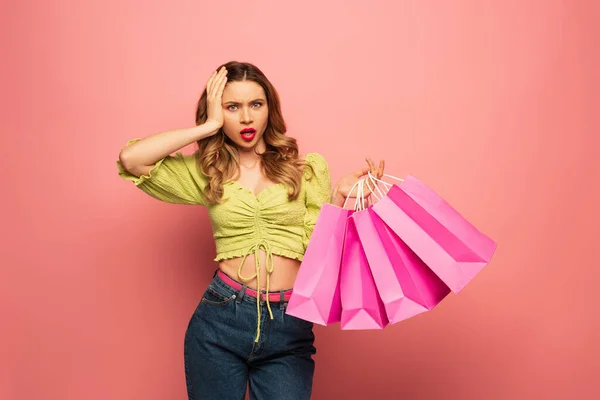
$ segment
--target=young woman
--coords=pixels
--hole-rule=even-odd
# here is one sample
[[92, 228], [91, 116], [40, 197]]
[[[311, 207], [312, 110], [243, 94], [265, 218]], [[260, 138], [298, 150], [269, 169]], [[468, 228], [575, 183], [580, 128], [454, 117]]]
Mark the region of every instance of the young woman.
[[[191, 319], [185, 335], [184, 353], [187, 388], [189, 399], [243, 399], [248, 383], [251, 399], [309, 399], [312, 388], [315, 355], [313, 323], [284, 314], [305, 251], [322, 205], [328, 201], [341, 207], [356, 181], [369, 172], [378, 177], [383, 176], [383, 160], [377, 169], [371, 160], [367, 159], [368, 166], [342, 178], [332, 191], [328, 166], [324, 158], [316, 152], [300, 156], [296, 140], [287, 136], [277, 91], [257, 67], [248, 63], [228, 62], [212, 74], [198, 102], [195, 127], [169, 131], [134, 140], [121, 150], [118, 163], [120, 176], [155, 198], [166, 202], [206, 206], [210, 217], [217, 253], [218, 268]], [[190, 155], [170, 154], [196, 141], [199, 149]]]

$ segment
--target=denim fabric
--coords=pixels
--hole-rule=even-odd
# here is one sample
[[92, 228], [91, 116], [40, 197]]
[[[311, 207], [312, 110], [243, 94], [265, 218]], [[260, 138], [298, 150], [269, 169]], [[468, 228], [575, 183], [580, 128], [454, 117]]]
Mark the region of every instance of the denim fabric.
[[286, 301], [270, 302], [273, 317], [271, 321], [265, 301], [261, 301], [261, 328], [259, 341], [255, 343], [257, 324], [257, 299], [245, 294], [245, 287], [238, 291], [228, 285], [215, 275], [205, 292], [189, 323], [185, 336], [184, 349], [185, 372], [189, 400], [242, 400], [249, 384], [250, 400], [298, 400], [309, 399], [312, 391], [314, 364], [312, 356], [316, 351], [314, 345], [313, 323], [285, 314]]

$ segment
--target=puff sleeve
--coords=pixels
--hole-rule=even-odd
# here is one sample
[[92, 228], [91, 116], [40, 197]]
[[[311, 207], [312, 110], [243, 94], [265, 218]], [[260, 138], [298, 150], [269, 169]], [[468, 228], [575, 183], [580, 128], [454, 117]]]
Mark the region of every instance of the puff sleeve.
[[[174, 156], [170, 155], [158, 161], [147, 174], [138, 177], [125, 170], [120, 161], [117, 161], [118, 172], [120, 177], [126, 180], [131, 181], [140, 189], [152, 197], [165, 202], [177, 204], [200, 205], [206, 205], [206, 201], [203, 195], [203, 191], [207, 184], [207, 179], [200, 171], [198, 161], [198, 151], [194, 152], [196, 153], [185, 155], [179, 152]], [[141, 139], [133, 139], [126, 144], [130, 145]]]
[[322, 205], [331, 201], [331, 179], [329, 167], [324, 157], [318, 153], [310, 153], [306, 155], [305, 160], [313, 167], [314, 173], [312, 177], [309, 170], [305, 175], [305, 199], [306, 211], [304, 221], [304, 231], [303, 243], [304, 249], [306, 249], [314, 228], [321, 209]]

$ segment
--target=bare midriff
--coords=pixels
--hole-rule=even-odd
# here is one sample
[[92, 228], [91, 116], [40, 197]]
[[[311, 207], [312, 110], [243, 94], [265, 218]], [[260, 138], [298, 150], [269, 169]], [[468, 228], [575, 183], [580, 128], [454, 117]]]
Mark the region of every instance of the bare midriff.
[[[273, 255], [273, 271], [270, 275], [269, 293], [293, 288], [299, 269], [301, 261], [277, 255]], [[239, 282], [238, 270], [243, 257], [238, 257], [219, 261], [219, 268], [231, 278]], [[256, 274], [256, 266], [254, 253], [247, 256], [244, 262], [241, 275], [245, 277], [249, 277]], [[261, 290], [266, 290], [266, 278], [267, 274], [266, 265], [266, 253], [262, 250], [259, 251]], [[245, 284], [250, 288], [257, 289], [257, 280], [256, 277], [251, 280], [240, 282]]]

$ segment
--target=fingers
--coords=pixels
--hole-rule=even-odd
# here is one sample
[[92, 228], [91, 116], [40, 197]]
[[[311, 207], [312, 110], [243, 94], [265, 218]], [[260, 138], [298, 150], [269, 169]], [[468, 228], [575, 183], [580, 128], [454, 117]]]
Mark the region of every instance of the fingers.
[[372, 174], [376, 173], [375, 172], [375, 166], [372, 160], [368, 157], [367, 156], [366, 160], [369, 166], [369, 169]]
[[369, 166], [366, 170], [368, 171], [366, 173], [370, 172], [372, 174], [370, 175], [376, 176], [376, 174], [377, 174], [375, 165], [372, 160], [368, 157], [366, 157], [366, 160]]
[[[385, 165], [385, 161], [381, 160], [378, 167], [376, 168], [372, 160], [368, 157], [366, 157], [366, 161], [369, 166], [359, 170], [355, 171], [354, 175], [359, 179], [370, 172], [373, 177], [379, 179], [383, 176]], [[369, 184], [365, 184], [364, 189], [363, 195], [365, 198], [369, 197], [372, 192], [374, 188]], [[372, 182], [373, 185], [376, 185], [376, 182]]]
[[217, 93], [219, 88], [223, 85], [223, 81], [227, 82], [226, 81], [226, 77], [227, 71], [224, 65], [219, 71], [215, 71], [211, 76], [207, 84], [207, 96], [213, 96]]
[[220, 100], [222, 97], [223, 92], [225, 87], [227, 83], [227, 72], [225, 72], [224, 77], [223, 75], [222, 81], [216, 92], [216, 97]]
[[[379, 179], [383, 176], [384, 172], [385, 165], [385, 161], [381, 160], [378, 167], [376, 167], [372, 160], [368, 157], [366, 157], [366, 161], [369, 166], [355, 171], [353, 175], [358, 179], [359, 179], [370, 172], [373, 177]], [[370, 197], [376, 189], [377, 183], [369, 180], [365, 180], [362, 193], [362, 196], [366, 199]], [[356, 197], [358, 196], [350, 194], [349, 197]]]
[[366, 161], [368, 163], [368, 167], [358, 170], [355, 171], [354, 174], [357, 177], [361, 177], [369, 172], [374, 176], [380, 179], [383, 175], [385, 164], [384, 160], [380, 161], [379, 167], [375, 167], [375, 165], [372, 160], [368, 157], [367, 156]]
[[213, 91], [213, 88], [215, 83], [218, 79], [219, 74], [222, 70], [220, 71], [214, 71], [209, 80], [207, 84], [207, 95], [211, 95]]
[[371, 159], [367, 157], [366, 159], [369, 165], [369, 170], [373, 176], [379, 179], [383, 176], [385, 165], [385, 161], [383, 160], [380, 161], [378, 169], [377, 167], [376, 169], [375, 165]]
[[211, 92], [208, 94], [213, 98], [218, 97], [219, 89], [223, 83], [224, 79], [226, 82], [226, 76], [227, 72], [225, 68], [226, 67], [222, 67], [217, 74], [214, 79], [211, 86]]
[[377, 170], [377, 177], [379, 180], [383, 176], [385, 164], [385, 161], [381, 159], [379, 167]]
[[370, 171], [370, 167], [366, 167], [355, 171], [354, 174], [357, 178], [359, 178], [365, 175]]
[[215, 71], [210, 77], [207, 83], [206, 88], [207, 94], [208, 96], [211, 92], [213, 83], [216, 75], [217, 75], [217, 71]]

